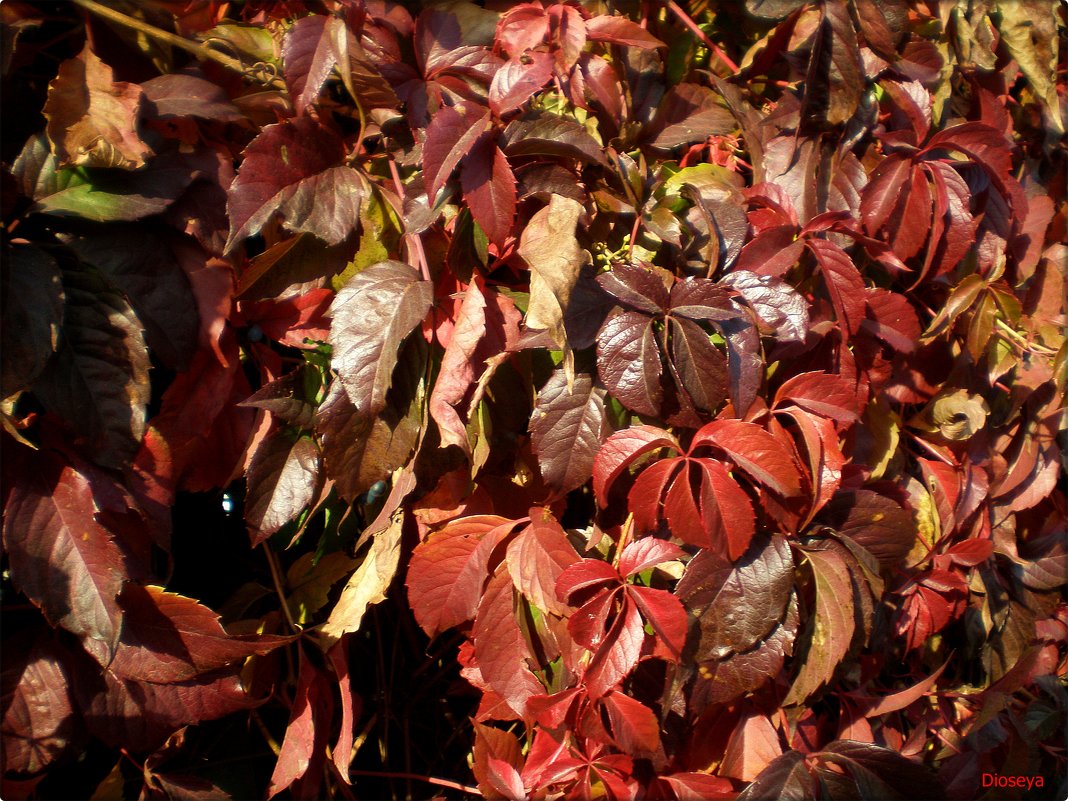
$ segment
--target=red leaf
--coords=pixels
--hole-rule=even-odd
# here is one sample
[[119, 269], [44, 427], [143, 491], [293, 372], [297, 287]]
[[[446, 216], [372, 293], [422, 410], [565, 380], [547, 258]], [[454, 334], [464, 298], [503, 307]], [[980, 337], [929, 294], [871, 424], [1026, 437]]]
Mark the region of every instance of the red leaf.
[[640, 702], [619, 691], [611, 691], [601, 699], [601, 703], [608, 715], [614, 740], [624, 752], [636, 757], [653, 757], [661, 747], [659, 723], [653, 711]]
[[594, 493], [602, 509], [607, 505], [609, 491], [613, 483], [623, 471], [645, 453], [663, 448], [670, 448], [681, 453], [681, 446], [670, 433], [652, 426], [642, 425], [627, 428], [614, 434], [603, 444], [594, 461], [593, 478]]
[[727, 779], [702, 773], [678, 773], [660, 777], [660, 781], [667, 782], [678, 801], [714, 801], [718, 799], [734, 799], [737, 795], [732, 783]]
[[700, 547], [710, 547], [714, 544], [705, 525], [691, 486], [691, 473], [689, 460], [686, 460], [684, 469], [677, 474], [669, 487], [663, 500], [663, 515], [673, 535], [685, 542]]
[[191, 598], [167, 592], [160, 587], [130, 584], [123, 591], [120, 600], [124, 610], [122, 638], [108, 669], [120, 678], [162, 684], [182, 682], [255, 654], [264, 654], [289, 642], [291, 638], [267, 635], [230, 636], [223, 628], [216, 613]]
[[[505, 765], [515, 772], [522, 768], [524, 762], [520, 742], [514, 734], [475, 722], [474, 727], [474, 741], [472, 751], [473, 762], [472, 771], [484, 796], [489, 799], [512, 798], [518, 801], [524, 797], [521, 779], [516, 788], [512, 776], [504, 769]], [[504, 787], [500, 786], [502, 778], [507, 780]], [[515, 788], [519, 790], [519, 796], [514, 795]], [[514, 778], [518, 779], [518, 772]]]
[[848, 334], [855, 334], [865, 316], [865, 284], [855, 264], [841, 248], [828, 240], [818, 239], [807, 239], [806, 244], [816, 258], [839, 323]]
[[636, 532], [641, 533], [653, 532], [657, 530], [659, 522], [662, 516], [660, 507], [665, 489], [681, 468], [688, 464], [685, 458], [666, 458], [657, 461], [643, 470], [636, 479], [627, 497], [628, 508], [634, 516], [633, 521]]
[[360, 696], [353, 691], [349, 666], [347, 638], [343, 638], [329, 650], [326, 655], [333, 668], [337, 681], [342, 707], [342, 716], [337, 740], [332, 750], [334, 763], [343, 779], [350, 781], [349, 770], [352, 754], [355, 719], [360, 715], [361, 703]]
[[631, 542], [625, 547], [619, 559], [618, 568], [620, 574], [625, 577], [629, 577], [657, 565], [683, 558], [687, 554], [682, 549], [672, 543], [652, 537], [646, 537]]
[[751, 712], [740, 719], [728, 743], [720, 770], [723, 775], [732, 777], [746, 782], [754, 780], [774, 759], [782, 754], [778, 733], [767, 716], [757, 713]]
[[490, 108], [496, 116], [501, 117], [518, 108], [545, 85], [552, 76], [553, 62], [551, 54], [542, 52], [530, 51], [512, 57], [497, 71], [490, 86], [488, 97]]
[[716, 460], [698, 459], [698, 463], [702, 469], [701, 512], [705, 530], [715, 546], [722, 550], [725, 544], [728, 556], [732, 559], [737, 559], [745, 552], [755, 532], [755, 516], [750, 499], [730, 474], [726, 466]]
[[471, 150], [481, 135], [488, 129], [490, 122], [489, 112], [472, 104], [467, 107], [450, 106], [443, 108], [434, 116], [426, 130], [426, 138], [423, 145], [423, 165], [428, 199], [431, 205], [435, 203], [439, 191], [445, 184], [458, 164]]
[[301, 651], [299, 679], [294, 696], [284, 740], [268, 787], [267, 798], [272, 798], [293, 784], [307, 773], [313, 760], [320, 756], [320, 746], [325, 739], [331, 704], [329, 682]]
[[655, 633], [657, 640], [657, 651], [665, 654], [665, 658], [675, 662], [680, 659], [687, 635], [688, 623], [686, 612], [677, 598], [667, 591], [634, 585], [628, 585], [627, 592]]
[[600, 644], [589, 664], [584, 675], [585, 684], [592, 699], [600, 698], [625, 678], [637, 665], [645, 635], [641, 617], [636, 606], [632, 603], [625, 603]]
[[634, 22], [624, 17], [615, 15], [595, 15], [586, 21], [586, 37], [593, 41], [601, 41], [647, 49], [667, 46], [643, 28]]
[[777, 408], [782, 401], [789, 401], [802, 408], [815, 414], [848, 424], [856, 421], [859, 415], [856, 409], [857, 397], [855, 385], [841, 376], [829, 373], [808, 372], [796, 375], [783, 382], [776, 394], [774, 404]]
[[524, 716], [527, 699], [544, 692], [544, 688], [528, 667], [528, 663], [533, 657], [516, 620], [513, 585], [508, 570], [501, 567], [490, 580], [480, 601], [472, 632], [476, 659], [482, 676], [491, 689], [498, 693], [517, 715]]
[[476, 276], [466, 290], [453, 331], [443, 357], [440, 370], [429, 400], [429, 411], [440, 429], [442, 446], [455, 445], [467, 453], [470, 449], [465, 423], [456, 409], [468, 396], [477, 381], [486, 375], [488, 359], [511, 350], [518, 340], [520, 315], [511, 300], [492, 289], [486, 289], [482, 277]]
[[461, 174], [461, 185], [464, 199], [471, 211], [472, 216], [485, 233], [489, 241], [501, 248], [511, 233], [516, 206], [516, 181], [506, 157], [491, 136], [484, 134], [473, 147], [464, 162]]
[[33, 603], [40, 607], [50, 622], [83, 636], [102, 642], [110, 652], [118, 641], [121, 618], [117, 597], [127, 576], [123, 556], [110, 533], [97, 522], [93, 493], [87, 478], [48, 453], [44, 452], [28, 464], [29, 469], [12, 489], [4, 511], [3, 539], [13, 582]]
[[800, 493], [800, 476], [789, 454], [785, 453], [773, 436], [755, 424], [734, 420], [720, 420], [707, 424], [695, 434], [691, 447], [691, 452], [700, 445], [713, 445], [725, 453], [744, 471], [753, 479], [783, 496], [794, 496]]
[[506, 554], [507, 566], [516, 590], [523, 594], [533, 605], [543, 611], [562, 616], [566, 616], [570, 610], [569, 606], [558, 601], [556, 591], [557, 581], [565, 569], [580, 559], [560, 525], [547, 511], [531, 509], [532, 522], [509, 543]]
[[582, 559], [564, 569], [558, 577], [556, 584], [556, 593], [559, 599], [568, 599], [581, 590], [588, 589], [604, 583], [621, 583], [621, 577], [616, 569], [607, 563], [599, 559]]
[[477, 515], [459, 519], [431, 535], [414, 550], [406, 579], [409, 603], [419, 625], [432, 637], [451, 627], [474, 618], [487, 576], [490, 553], [517, 523], [494, 515]]

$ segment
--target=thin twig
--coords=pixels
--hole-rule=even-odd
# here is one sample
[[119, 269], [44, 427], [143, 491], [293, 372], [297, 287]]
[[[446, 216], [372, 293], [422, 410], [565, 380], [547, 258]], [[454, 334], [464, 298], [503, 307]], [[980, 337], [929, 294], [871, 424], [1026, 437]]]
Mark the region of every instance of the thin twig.
[[251, 716], [271, 751], [276, 757], [280, 755], [281, 749], [278, 743], [273, 737], [264, 723], [256, 710], [252, 710]]
[[359, 776], [413, 780], [460, 791], [473, 796], [481, 796], [481, 792], [478, 788], [452, 781], [435, 777], [402, 772], [359, 770], [350, 770], [350, 776]]
[[[247, 77], [252, 77], [245, 65], [239, 60], [200, 44], [127, 15], [93, 0], [71, 0], [77, 5], [99, 16], [117, 24], [140, 32], [152, 38], [169, 44], [192, 54], [202, 60], [209, 60]], [[273, 86], [285, 86], [277, 77], [263, 82]]]
[[300, 632], [301, 630], [296, 623], [288, 606], [281, 575], [280, 568], [275, 557], [268, 544], [264, 543], [263, 550], [268, 562], [275, 590], [279, 598], [281, 609], [291, 631]]
[[738, 72], [738, 66], [717, 44], [713, 42], [697, 24], [674, 0], [666, 0], [665, 6], [707, 47], [711, 50], [714, 55], [727, 67], [733, 72]]

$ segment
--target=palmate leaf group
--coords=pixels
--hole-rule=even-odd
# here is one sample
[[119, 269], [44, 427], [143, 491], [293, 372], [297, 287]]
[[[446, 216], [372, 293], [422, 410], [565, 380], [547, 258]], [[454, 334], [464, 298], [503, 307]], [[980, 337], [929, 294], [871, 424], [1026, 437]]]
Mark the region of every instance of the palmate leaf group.
[[1051, 798], [1064, 771], [1068, 618], [1063, 495], [1065, 358], [1064, 9], [1049, 0], [939, 4], [914, 0], [763, 0], [629, 4], [216, 0], [197, 4], [4, 4], [4, 93], [27, 112], [4, 128], [0, 345], [3, 647], [0, 692], [3, 797], [422, 797], [437, 789], [501, 799], [980, 798], [985, 775], [1036, 775]]

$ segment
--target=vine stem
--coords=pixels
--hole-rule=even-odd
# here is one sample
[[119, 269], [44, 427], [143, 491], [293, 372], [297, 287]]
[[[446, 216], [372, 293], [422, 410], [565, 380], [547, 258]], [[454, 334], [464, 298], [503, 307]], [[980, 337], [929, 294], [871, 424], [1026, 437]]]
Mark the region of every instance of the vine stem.
[[[249, 73], [244, 64], [239, 60], [208, 47], [129, 16], [93, 0], [72, 0], [73, 3], [94, 14], [123, 26], [140, 32], [159, 41], [165, 42], [194, 55], [203, 60], [209, 60], [248, 77]], [[276, 77], [267, 82], [271, 85], [283, 85]]]
[[413, 780], [460, 791], [473, 796], [482, 796], [481, 792], [478, 788], [449, 780], [435, 777], [403, 772], [360, 770], [349, 770], [350, 776], [359, 776]]
[[707, 47], [711, 50], [718, 59], [733, 72], [738, 72], [738, 65], [715, 43], [711, 40], [686, 11], [679, 6], [674, 0], [666, 0], [665, 6]]

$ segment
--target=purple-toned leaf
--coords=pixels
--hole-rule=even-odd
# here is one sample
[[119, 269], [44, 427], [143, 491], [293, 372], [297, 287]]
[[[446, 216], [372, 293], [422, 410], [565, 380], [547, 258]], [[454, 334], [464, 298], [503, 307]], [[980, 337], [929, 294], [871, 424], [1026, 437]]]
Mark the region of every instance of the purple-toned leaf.
[[825, 546], [803, 548], [805, 560], [813, 577], [815, 589], [815, 606], [808, 625], [805, 652], [798, 657], [800, 668], [783, 703], [788, 706], [802, 703], [832, 678], [837, 667], [848, 651], [854, 635], [854, 592], [849, 569], [838, 548]]
[[490, 136], [484, 133], [482, 138], [474, 145], [464, 163], [461, 174], [461, 186], [464, 198], [475, 220], [483, 230], [491, 243], [501, 248], [511, 232], [516, 208], [516, 181], [506, 157]]
[[671, 297], [663, 279], [664, 271], [645, 268], [634, 264], [624, 263], [613, 267], [609, 272], [599, 274], [596, 278], [598, 285], [620, 302], [637, 310], [654, 315], [666, 312], [671, 302]]
[[711, 89], [694, 83], [680, 83], [670, 89], [662, 99], [655, 117], [648, 128], [649, 143], [652, 147], [667, 150], [683, 145], [705, 140], [712, 135], [726, 134], [735, 129], [737, 123], [728, 109], [717, 102], [717, 96]]
[[58, 414], [74, 426], [92, 451], [96, 462], [109, 467], [120, 467], [132, 458], [144, 433], [150, 390], [148, 373], [150, 364], [140, 322], [124, 298], [95, 271], [80, 264], [63, 270], [63, 286], [66, 299], [62, 334], [56, 354], [35, 382], [34, 391], [46, 408]]
[[314, 499], [320, 484], [321, 459], [318, 446], [312, 438], [300, 437], [295, 440], [282, 431], [278, 431], [263, 441], [256, 450], [248, 466], [245, 518], [249, 526], [253, 546], [258, 545], [300, 514]]
[[602, 148], [583, 126], [571, 119], [550, 113], [542, 113], [533, 117], [513, 120], [506, 128], [500, 142], [507, 155], [512, 157], [533, 156], [544, 156], [577, 160], [589, 163], [605, 165], [606, 161]]
[[424, 318], [432, 303], [433, 291], [431, 284], [421, 280], [417, 271], [408, 265], [393, 260], [372, 265], [356, 275], [340, 290], [331, 307], [332, 325], [329, 339], [333, 349], [332, 364], [353, 405], [360, 415], [375, 415], [383, 410], [401, 342]]
[[332, 38], [326, 28], [332, 23], [344, 25], [340, 19], [319, 15], [310, 15], [297, 20], [286, 32], [282, 52], [284, 71], [287, 88], [298, 116], [304, 114], [307, 108], [314, 103], [336, 63], [336, 54], [332, 45]]
[[860, 796], [866, 798], [898, 796], [912, 798], [918, 801], [933, 801], [946, 797], [946, 790], [931, 771], [925, 766], [909, 759], [896, 751], [873, 744], [842, 740], [838, 740], [827, 745], [818, 754], [821, 759], [830, 762], [844, 769], [855, 780]]
[[179, 236], [164, 229], [140, 224], [136, 226], [117, 224], [93, 232], [92, 236], [81, 237], [69, 243], [81, 260], [92, 265], [105, 275], [112, 284], [124, 293], [145, 330], [145, 337], [150, 350], [166, 365], [177, 370], [186, 370], [198, 345], [199, 324], [197, 304], [190, 281], [176, 254], [176, 249], [192, 240], [179, 241]]
[[552, 76], [553, 66], [552, 54], [534, 51], [512, 57], [497, 71], [490, 86], [488, 98], [490, 108], [496, 116], [501, 117], [517, 109], [546, 84]]
[[727, 359], [712, 343], [708, 335], [698, 324], [688, 319], [672, 317], [670, 321], [671, 339], [671, 359], [686, 392], [696, 407], [708, 411], [715, 411], [727, 396], [728, 386]]
[[710, 660], [699, 664], [699, 676], [704, 680], [695, 685], [691, 709], [699, 710], [708, 706], [728, 703], [771, 682], [782, 672], [786, 657], [792, 654], [799, 621], [797, 596], [795, 592], [790, 598], [783, 622], [777, 625], [767, 637], [743, 653], [731, 654], [720, 660]]
[[295, 233], [307, 232], [332, 245], [336, 245], [348, 237], [359, 225], [360, 210], [365, 192], [365, 181], [356, 170], [343, 164], [346, 144], [337, 133], [309, 117], [300, 117], [292, 121], [266, 126], [244, 151], [244, 160], [229, 191], [227, 208], [231, 223], [226, 252], [232, 252], [241, 241], [259, 232], [275, 213], [281, 214], [285, 228]]
[[465, 107], [448, 106], [439, 110], [434, 116], [426, 131], [426, 139], [423, 145], [423, 166], [428, 198], [432, 206], [436, 201], [437, 195], [461, 161], [471, 150], [490, 124], [489, 112], [472, 104]]
[[616, 15], [595, 15], [585, 22], [586, 38], [592, 41], [600, 41], [646, 49], [651, 49], [667, 46], [636, 23], [624, 17]]
[[743, 417], [752, 405], [760, 389], [764, 371], [764, 367], [759, 334], [754, 324], [743, 316], [735, 319], [721, 321], [715, 325], [726, 340], [729, 381], [728, 390], [736, 414]]
[[2, 316], [0, 320], [0, 342], [4, 355], [0, 362], [0, 393], [7, 399], [22, 389], [28, 388], [42, 371], [56, 348], [64, 311], [64, 294], [59, 267], [53, 258], [43, 250], [31, 245], [17, 245], [5, 250], [0, 268]]
[[121, 624], [121, 613], [117, 599], [126, 577], [123, 556], [109, 532], [97, 522], [93, 491], [85, 476], [49, 454], [29, 462], [28, 469], [11, 491], [4, 513], [3, 539], [13, 582], [44, 614], [51, 623], [102, 643], [109, 652], [116, 646]]
[[755, 540], [739, 560], [732, 560], [727, 554], [710, 549], [702, 550], [690, 562], [675, 591], [686, 608], [697, 615], [700, 629], [700, 638], [695, 655], [696, 661], [723, 660], [732, 654], [749, 651], [759, 642], [769, 637], [784, 619], [793, 588], [794, 563], [789, 546], [781, 535], [776, 534], [769, 540], [765, 536]]
[[[798, 751], [790, 750], [773, 760], [752, 783], [748, 785], [738, 797], [738, 801], [774, 801], [778, 799], [787, 799], [791, 801], [809, 801], [816, 797], [816, 784], [807, 767], [804, 754]], [[766, 5], [779, 0], [763, 0]]]
[[741, 270], [735, 270], [723, 277], [720, 282], [739, 292], [763, 323], [774, 329], [776, 337], [780, 342], [803, 341], [807, 335], [809, 323], [808, 302], [798, 291], [785, 282], [769, 275], [761, 275]]
[[604, 409], [605, 391], [594, 384], [592, 377], [586, 373], [575, 374], [573, 385], [569, 389], [564, 371], [558, 368], [538, 393], [530, 421], [531, 443], [538, 462], [542, 477], [546, 484], [561, 493], [566, 493], [584, 484], [592, 474], [595, 456], [609, 431]]
[[866, 548], [887, 568], [896, 568], [915, 542], [914, 527], [911, 514], [897, 502], [885, 495], [866, 489], [837, 493], [818, 515], [818, 519], [844, 536], [848, 537]]
[[156, 116], [162, 119], [191, 117], [222, 122], [239, 122], [245, 119], [221, 86], [209, 80], [195, 75], [173, 73], [159, 76], [140, 84], [149, 107], [154, 109]]
[[288, 424], [307, 430], [312, 427], [317, 409], [315, 405], [303, 399], [304, 387], [303, 371], [298, 369], [264, 385], [239, 405], [267, 410], [278, 419]]
[[653, 327], [653, 318], [634, 311], [619, 311], [604, 322], [597, 336], [597, 364], [599, 377], [611, 394], [627, 407], [640, 414], [655, 417], [659, 416], [662, 397], [661, 377], [662, 369], [660, 353]]

